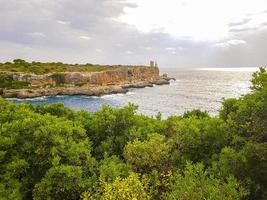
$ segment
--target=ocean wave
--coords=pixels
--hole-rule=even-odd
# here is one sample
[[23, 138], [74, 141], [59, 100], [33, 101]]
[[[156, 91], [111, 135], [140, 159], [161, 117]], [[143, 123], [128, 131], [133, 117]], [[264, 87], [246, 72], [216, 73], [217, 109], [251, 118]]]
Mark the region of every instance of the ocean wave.
[[47, 99], [45, 98], [49, 98], [46, 96], [42, 96], [42, 97], [28, 98], [24, 99], [27, 101], [41, 101]]
[[54, 97], [58, 98], [64, 98], [68, 96], [66, 95], [58, 95]]
[[173, 86], [175, 86], [179, 84], [176, 82], [171, 82], [170, 85]]
[[126, 95], [135, 95], [136, 93], [131, 91], [129, 92], [127, 92]]
[[117, 93], [119, 94], [109, 94], [101, 96], [100, 98], [107, 99], [112, 99], [125, 96], [127, 94], [121, 93]]
[[6, 98], [6, 100], [16, 101], [17, 102], [32, 101], [39, 101], [46, 100], [47, 96], [42, 96], [42, 97], [28, 98], [23, 98], [25, 99], [19, 98]]
[[99, 98], [106, 99], [115, 98], [117, 95], [118, 94], [107, 94], [109, 95], [104, 95]]
[[25, 99], [15, 98], [5, 98], [5, 100], [12, 101], [20, 101]]
[[80, 97], [87, 99], [97, 99], [102, 97], [96, 96], [89, 96], [83, 95]]

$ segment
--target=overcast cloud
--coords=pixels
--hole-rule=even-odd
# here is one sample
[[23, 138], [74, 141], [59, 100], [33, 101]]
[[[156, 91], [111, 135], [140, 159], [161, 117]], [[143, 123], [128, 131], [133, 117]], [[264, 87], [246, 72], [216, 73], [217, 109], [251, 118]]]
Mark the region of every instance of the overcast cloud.
[[218, 1], [210, 0], [166, 0], [162, 1], [148, 0], [21, 0], [0, 0], [0, 61], [3, 62], [17, 58], [42, 61], [60, 61], [70, 63], [132, 64], [148, 64], [149, 59], [156, 59], [161, 67], [255, 67], [267, 65], [267, 0], [222, 0]]

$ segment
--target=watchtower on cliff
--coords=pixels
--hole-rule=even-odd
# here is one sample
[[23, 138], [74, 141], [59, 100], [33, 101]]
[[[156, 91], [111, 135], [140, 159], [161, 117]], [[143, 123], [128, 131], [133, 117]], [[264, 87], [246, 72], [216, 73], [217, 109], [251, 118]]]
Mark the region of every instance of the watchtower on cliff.
[[150, 60], [150, 67], [154, 67], [157, 68], [158, 66], [157, 61]]
[[153, 60], [150, 60], [150, 67], [155, 67], [155, 64]]

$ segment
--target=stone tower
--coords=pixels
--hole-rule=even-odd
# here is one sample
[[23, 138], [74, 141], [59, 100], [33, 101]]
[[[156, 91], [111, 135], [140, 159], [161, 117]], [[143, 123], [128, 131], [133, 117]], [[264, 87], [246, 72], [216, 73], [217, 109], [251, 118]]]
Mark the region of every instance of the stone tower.
[[150, 60], [150, 67], [155, 67], [155, 64], [153, 60]]

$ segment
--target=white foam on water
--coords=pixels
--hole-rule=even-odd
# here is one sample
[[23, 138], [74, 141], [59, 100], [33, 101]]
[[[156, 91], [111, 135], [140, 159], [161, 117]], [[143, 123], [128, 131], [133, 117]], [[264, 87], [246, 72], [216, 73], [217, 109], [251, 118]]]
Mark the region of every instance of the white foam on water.
[[170, 83], [171, 86], [178, 85], [178, 81], [174, 80], [171, 80]]
[[47, 96], [43, 96], [41, 97], [32, 98], [28, 98], [25, 100], [30, 101], [39, 101], [44, 100], [48, 97]]
[[27, 101], [32, 102], [37, 101], [41, 101], [45, 100], [49, 98], [49, 96], [40, 96], [42, 97], [27, 98], [6, 98], [4, 99], [13, 101], [22, 102], [29, 102]]
[[137, 93], [133, 92], [130, 92], [132, 91], [128, 92], [125, 94], [130, 96], [131, 95], [135, 95]]
[[83, 95], [82, 97], [88, 99], [97, 99], [102, 97], [96, 96], [87, 96]]
[[109, 95], [104, 95], [99, 98], [107, 99], [114, 98], [118, 95], [116, 94], [107, 94]]
[[42, 97], [28, 98], [23, 99], [21, 98], [6, 98], [6, 100], [19, 101], [19, 102], [28, 101], [41, 101], [46, 99], [48, 97], [46, 96], [42, 96]]
[[5, 100], [12, 101], [24, 101], [24, 99], [16, 98], [5, 98]]
[[54, 97], [58, 98], [63, 98], [68, 96], [66, 95], [58, 95]]
[[[223, 97], [228, 98], [233, 98], [249, 92], [249, 89], [251, 76], [251, 72], [243, 72], [244, 67], [241, 72], [234, 72], [236, 73], [212, 70], [208, 71], [199, 71], [190, 69], [189, 71], [181, 70], [177, 70], [173, 76], [177, 80], [172, 80], [169, 85], [147, 89], [132, 88], [125, 94], [113, 94], [105, 95], [100, 97], [96, 96], [83, 96], [83, 95], [75, 97], [67, 96], [59, 96], [59, 98], [55, 97], [49, 98], [42, 100], [44, 97], [39, 98], [40, 102], [54, 102], [55, 98], [57, 103], [63, 101], [69, 107], [94, 111], [98, 109], [103, 104], [108, 104], [115, 107], [119, 107], [127, 105], [129, 101], [140, 106], [138, 112], [148, 115], [155, 115], [159, 112], [161, 112], [163, 117], [167, 117], [171, 115], [184, 113], [185, 110], [198, 108], [202, 110], [206, 110], [213, 115], [219, 114], [217, 110], [221, 107], [221, 100]], [[38, 102], [38, 98], [26, 99], [11, 99], [9, 100], [14, 100], [19, 103], [24, 101], [32, 103]]]

